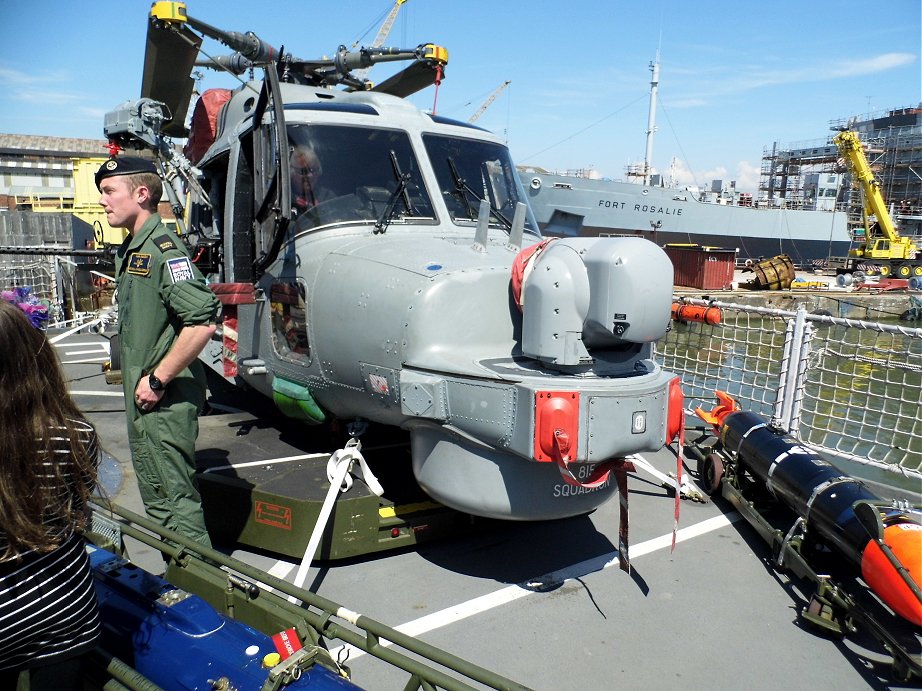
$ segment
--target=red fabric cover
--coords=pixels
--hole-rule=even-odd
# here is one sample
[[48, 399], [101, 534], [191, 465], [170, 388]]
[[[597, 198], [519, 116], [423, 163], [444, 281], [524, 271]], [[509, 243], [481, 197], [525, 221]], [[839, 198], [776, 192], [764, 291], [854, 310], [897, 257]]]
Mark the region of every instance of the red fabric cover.
[[523, 299], [523, 291], [524, 283], [527, 277], [526, 275], [531, 269], [532, 265], [540, 253], [555, 238], [548, 238], [519, 252], [514, 260], [511, 271], [511, 277], [513, 293], [517, 305], [522, 311]]
[[197, 101], [193, 111], [189, 137], [182, 151], [192, 163], [196, 164], [215, 140], [216, 136], [217, 118], [222, 106], [231, 98], [232, 90], [215, 88], [206, 90]]

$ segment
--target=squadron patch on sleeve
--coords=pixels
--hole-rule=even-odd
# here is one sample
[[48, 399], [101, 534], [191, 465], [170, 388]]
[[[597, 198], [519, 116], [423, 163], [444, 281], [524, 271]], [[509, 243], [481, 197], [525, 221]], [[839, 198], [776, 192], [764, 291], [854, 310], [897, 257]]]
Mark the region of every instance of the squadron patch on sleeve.
[[163, 235], [153, 239], [153, 241], [162, 252], [165, 252], [171, 249], [176, 249], [176, 246], [172, 239], [167, 235]]
[[190, 259], [186, 257], [171, 259], [166, 262], [169, 270], [170, 276], [174, 284], [181, 281], [192, 280], [195, 278]]
[[130, 274], [142, 276], [150, 276], [150, 269], [151, 255], [144, 253], [134, 253], [129, 256], [126, 271]]

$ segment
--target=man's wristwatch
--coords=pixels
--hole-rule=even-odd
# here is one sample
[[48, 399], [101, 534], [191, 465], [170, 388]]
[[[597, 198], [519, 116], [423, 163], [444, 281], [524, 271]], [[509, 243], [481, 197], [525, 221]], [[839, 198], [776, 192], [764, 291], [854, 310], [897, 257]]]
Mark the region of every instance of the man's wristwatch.
[[153, 373], [150, 373], [148, 380], [149, 386], [152, 391], [163, 391], [165, 387], [164, 383]]

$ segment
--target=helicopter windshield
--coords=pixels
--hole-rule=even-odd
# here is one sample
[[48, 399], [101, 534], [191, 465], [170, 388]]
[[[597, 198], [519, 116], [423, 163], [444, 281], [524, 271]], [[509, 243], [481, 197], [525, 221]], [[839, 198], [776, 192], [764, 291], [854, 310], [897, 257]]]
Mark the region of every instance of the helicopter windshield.
[[[489, 202], [491, 208], [490, 223], [510, 230], [516, 204], [525, 200], [516, 171], [506, 148], [494, 143], [433, 134], [428, 134], [423, 137], [426, 149], [436, 174], [441, 194], [455, 223], [466, 224], [477, 220], [479, 206], [482, 200]], [[526, 216], [525, 228], [529, 233], [540, 234], [530, 209]]]
[[400, 131], [336, 125], [290, 124], [288, 128], [292, 213], [296, 230], [301, 231], [332, 224], [351, 222], [372, 222], [382, 226], [408, 219], [434, 221], [434, 213], [408, 135]]

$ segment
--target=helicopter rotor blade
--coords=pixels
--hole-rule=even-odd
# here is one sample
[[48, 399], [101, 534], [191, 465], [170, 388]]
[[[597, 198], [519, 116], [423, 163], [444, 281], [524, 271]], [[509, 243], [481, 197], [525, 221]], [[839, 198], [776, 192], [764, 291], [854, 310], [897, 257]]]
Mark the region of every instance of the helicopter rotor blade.
[[141, 98], [150, 98], [166, 104], [173, 118], [163, 126], [162, 131], [164, 135], [183, 137], [187, 135], [185, 121], [194, 85], [191, 73], [203, 39], [184, 25], [166, 25], [154, 19], [149, 19], [141, 93]]
[[[390, 94], [403, 98], [415, 93], [433, 84], [440, 76], [434, 65], [424, 62], [416, 62], [373, 87], [372, 91]], [[444, 77], [443, 71], [440, 77]]]

